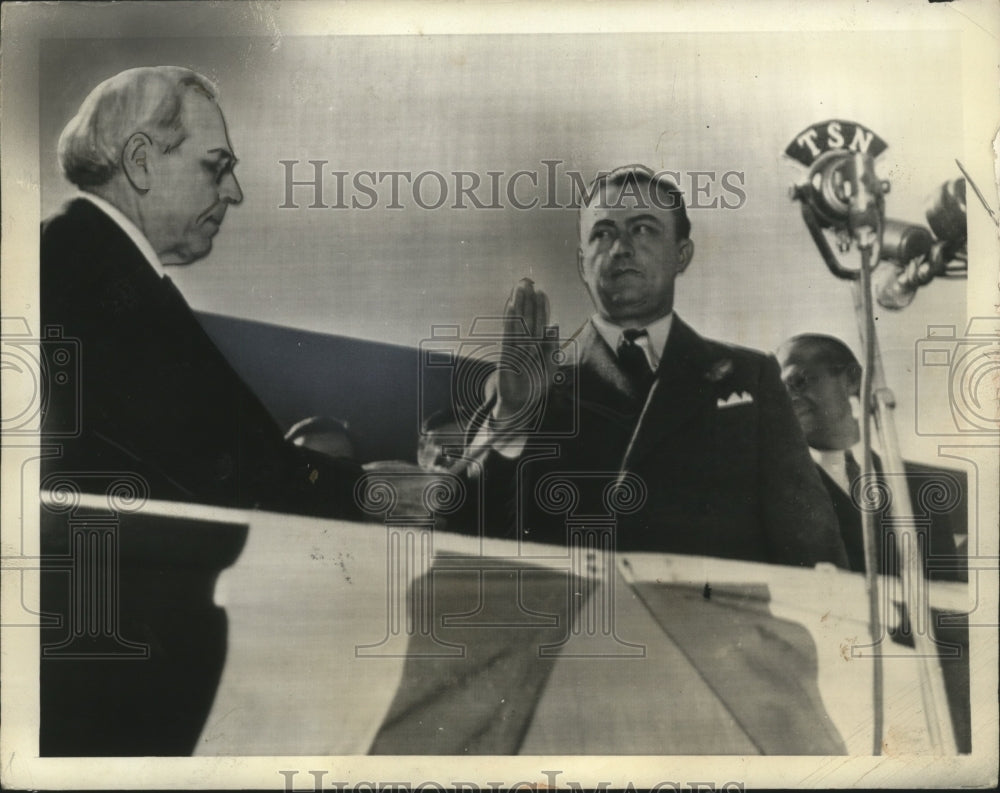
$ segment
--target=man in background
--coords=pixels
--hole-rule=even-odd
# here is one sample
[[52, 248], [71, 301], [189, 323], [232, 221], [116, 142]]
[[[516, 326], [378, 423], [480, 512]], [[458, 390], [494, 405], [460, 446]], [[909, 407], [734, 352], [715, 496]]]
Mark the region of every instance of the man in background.
[[351, 462], [330, 459], [285, 441], [279, 426], [209, 338], [167, 274], [170, 268], [188, 265], [207, 256], [230, 208], [242, 202], [243, 194], [234, 171], [237, 161], [211, 82], [185, 67], [166, 66], [129, 69], [103, 82], [91, 92], [59, 138], [58, 157], [64, 174], [82, 193], [41, 225], [41, 313], [43, 326], [58, 327], [66, 337], [80, 340], [80, 405], [50, 398], [45, 425], [56, 426], [61, 413], [79, 410], [79, 437], [53, 440], [64, 444], [62, 456], [47, 463], [48, 470], [84, 472], [121, 471], [138, 473], [148, 481], [151, 497], [337, 516], [355, 516], [353, 492], [359, 469]]
[[[578, 515], [602, 515], [615, 505], [616, 497], [604, 488], [621, 476], [643, 493], [641, 508], [617, 516], [616, 549], [690, 554], [806, 566], [825, 561], [846, 567], [846, 558], [829, 500], [812, 465], [773, 357], [702, 338], [673, 312], [675, 279], [691, 264], [694, 248], [682, 195], [674, 183], [642, 166], [625, 166], [595, 180], [579, 218], [578, 273], [597, 311], [574, 336], [574, 343], [558, 354], [549, 342], [547, 297], [526, 279], [517, 284], [506, 310], [507, 329], [492, 390], [467, 457], [481, 459], [488, 531], [527, 540], [567, 543], [567, 516], [552, 508], [563, 505]], [[557, 491], [546, 500], [546, 485], [556, 477], [579, 482], [579, 503], [572, 507]], [[547, 367], [546, 382], [539, 383], [522, 361], [532, 343], [541, 350], [539, 364]], [[544, 440], [549, 432], [570, 426], [573, 430], [554, 441]]]
[[[794, 410], [810, 448], [810, 452], [834, 506], [852, 571], [864, 571], [865, 566], [859, 493], [854, 492], [862, 459], [861, 438], [858, 417], [862, 368], [851, 350], [838, 338], [820, 334], [800, 334], [782, 343], [776, 354], [782, 368], [782, 379], [791, 397]], [[905, 462], [905, 475], [918, 523], [918, 533], [926, 537], [923, 548], [925, 556], [949, 560], [933, 574], [937, 578], [964, 578], [965, 572], [955, 568], [954, 559], [963, 554], [967, 536], [967, 487], [965, 474], [959, 471]], [[876, 515], [875, 525], [878, 530], [879, 570], [884, 573], [895, 573], [896, 565], [887, 561], [887, 549], [895, 540], [884, 531], [892, 525], [886, 515]], [[933, 488], [943, 499], [917, 499], [922, 488]], [[877, 476], [884, 479], [880, 457], [872, 455]]]

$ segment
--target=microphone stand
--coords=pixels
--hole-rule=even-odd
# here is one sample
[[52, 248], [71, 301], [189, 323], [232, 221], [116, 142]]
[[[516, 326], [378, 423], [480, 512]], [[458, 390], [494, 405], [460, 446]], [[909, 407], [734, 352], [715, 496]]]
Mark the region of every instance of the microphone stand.
[[[935, 754], [958, 754], [940, 667], [934, 669], [938, 656], [924, 577], [923, 554], [917, 531], [894, 419], [895, 398], [886, 381], [875, 329], [870, 270], [879, 259], [884, 214], [870, 156], [858, 152], [853, 155], [854, 189], [850, 198], [849, 225], [862, 257], [859, 275], [852, 284], [855, 311], [865, 358], [860, 392], [862, 445], [861, 481], [852, 485], [852, 496], [859, 505], [884, 500], [888, 496], [892, 509], [891, 527], [895, 532], [901, 588], [917, 656], [921, 695], [931, 745]], [[874, 755], [882, 754], [883, 710], [883, 680], [882, 653], [877, 649], [882, 641], [879, 608], [877, 542], [874, 510], [862, 508], [866, 588], [869, 598], [870, 626], [874, 651], [873, 688], [875, 708]], [[876, 485], [871, 449], [871, 422], [874, 418], [882, 450], [883, 477]]]

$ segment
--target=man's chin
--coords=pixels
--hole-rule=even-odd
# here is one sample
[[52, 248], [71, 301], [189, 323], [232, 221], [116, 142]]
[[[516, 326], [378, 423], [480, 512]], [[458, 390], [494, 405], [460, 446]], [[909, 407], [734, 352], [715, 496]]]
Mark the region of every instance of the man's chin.
[[811, 430], [815, 428], [817, 424], [812, 413], [810, 411], [803, 409], [795, 409], [794, 411], [796, 419], [804, 429], [807, 428]]
[[822, 448], [825, 440], [825, 434], [821, 425], [816, 422], [809, 419], [810, 418], [797, 417], [801, 428], [809, 446], [816, 448]]
[[640, 320], [648, 323], [656, 320], [669, 313], [669, 309], [658, 303], [652, 305], [645, 294], [632, 294], [623, 292], [616, 295], [611, 299], [607, 300], [604, 304], [608, 318], [619, 323], [628, 320]]
[[207, 239], [196, 247], [190, 247], [181, 251], [161, 255], [161, 262], [165, 265], [189, 265], [207, 256], [212, 251], [212, 243], [211, 239]]

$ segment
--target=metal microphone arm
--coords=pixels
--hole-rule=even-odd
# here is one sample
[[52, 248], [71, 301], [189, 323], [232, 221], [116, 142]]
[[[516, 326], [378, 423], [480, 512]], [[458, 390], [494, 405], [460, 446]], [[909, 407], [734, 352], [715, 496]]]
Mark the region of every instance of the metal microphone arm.
[[[892, 520], [899, 563], [900, 582], [906, 607], [906, 618], [910, 620], [918, 664], [921, 693], [931, 746], [937, 754], [957, 754], [957, 746], [949, 713], [942, 672], [937, 665], [937, 651], [928, 598], [923, 596], [925, 586], [923, 554], [917, 531], [894, 419], [895, 397], [886, 382], [875, 327], [871, 282], [873, 263], [878, 263], [884, 219], [884, 208], [870, 157], [858, 152], [853, 159], [853, 190], [850, 198], [849, 227], [861, 253], [860, 277], [852, 281], [854, 303], [865, 360], [860, 397], [862, 409], [861, 428], [863, 451], [861, 488], [853, 487], [856, 502], [864, 505], [863, 495], [868, 483], [876, 482], [871, 451], [871, 422], [874, 418], [882, 452], [882, 482], [891, 494]], [[873, 510], [862, 508], [866, 576], [876, 661], [875, 686], [880, 690], [882, 672], [877, 645], [882, 641], [878, 610], [878, 555]], [[881, 724], [876, 724], [875, 753], [881, 753]], [[927, 634], [919, 629], [919, 625], [927, 625]]]
[[[873, 418], [880, 442], [882, 471], [881, 484], [889, 490], [892, 508], [891, 527], [896, 536], [895, 549], [899, 562], [899, 583], [888, 577], [883, 579], [884, 585], [901, 587], [918, 659], [922, 701], [931, 744], [937, 754], [958, 754], [941, 671], [937, 664], [938, 655], [924, 577], [924, 553], [917, 531], [894, 419], [895, 397], [885, 380], [881, 355], [874, 327], [868, 262], [863, 262], [860, 279], [853, 281], [852, 290], [865, 357], [861, 394], [862, 416], [861, 423], [863, 450], [860, 487], [855, 487], [852, 494], [856, 502], [864, 504], [865, 493], [876, 481], [871, 451], [871, 422]], [[878, 597], [878, 558], [876, 545], [880, 540], [875, 531], [875, 510], [862, 508], [862, 519], [866, 572], [866, 587], [869, 593], [877, 678], [881, 678], [878, 644], [882, 641], [878, 611], [880, 603], [889, 601]], [[927, 625], [927, 633], [919, 629], [918, 625]], [[862, 250], [863, 260], [871, 255]], [[877, 729], [878, 755], [881, 748]], [[875, 499], [886, 497], [875, 492]]]
[[845, 267], [841, 265], [829, 244], [826, 236], [823, 232], [815, 212], [808, 201], [801, 200], [801, 211], [803, 219], [812, 238], [831, 273], [838, 278], [848, 280], [854, 280], [858, 278], [858, 272]]

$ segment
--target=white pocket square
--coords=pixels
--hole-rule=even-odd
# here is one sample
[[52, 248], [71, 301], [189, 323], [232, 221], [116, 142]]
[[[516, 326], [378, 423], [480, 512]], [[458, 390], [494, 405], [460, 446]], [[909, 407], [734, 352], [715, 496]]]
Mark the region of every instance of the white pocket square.
[[754, 400], [751, 394], [746, 391], [738, 392], [734, 392], [726, 399], [719, 398], [717, 401], [717, 409], [723, 409], [746, 404], [752, 404]]

